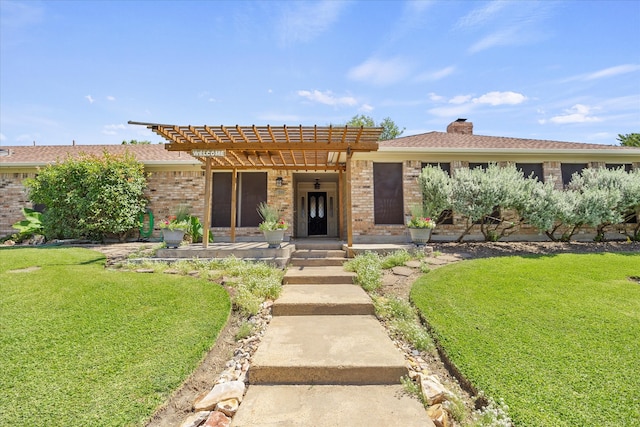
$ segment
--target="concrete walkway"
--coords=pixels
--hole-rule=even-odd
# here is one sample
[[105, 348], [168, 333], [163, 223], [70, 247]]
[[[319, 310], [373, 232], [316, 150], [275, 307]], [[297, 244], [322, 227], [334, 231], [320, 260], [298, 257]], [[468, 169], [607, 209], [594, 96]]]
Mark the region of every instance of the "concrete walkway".
[[[353, 284], [353, 274], [336, 265], [336, 248], [328, 247], [300, 248], [285, 276], [282, 296], [274, 303], [272, 320], [252, 361], [249, 373], [249, 388], [232, 422], [232, 426], [367, 426], [434, 426], [420, 402], [406, 394], [400, 383], [400, 377], [408, 373], [404, 358], [373, 314], [373, 302], [360, 287]], [[328, 266], [321, 266], [316, 251], [331, 251]], [[310, 259], [308, 263], [299, 257]]]

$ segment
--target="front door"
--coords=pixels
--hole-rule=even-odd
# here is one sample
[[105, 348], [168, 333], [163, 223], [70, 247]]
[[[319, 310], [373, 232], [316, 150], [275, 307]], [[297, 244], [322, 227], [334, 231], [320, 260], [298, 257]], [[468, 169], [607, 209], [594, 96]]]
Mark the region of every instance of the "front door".
[[327, 235], [327, 215], [326, 204], [327, 192], [308, 192], [308, 236], [317, 235]]

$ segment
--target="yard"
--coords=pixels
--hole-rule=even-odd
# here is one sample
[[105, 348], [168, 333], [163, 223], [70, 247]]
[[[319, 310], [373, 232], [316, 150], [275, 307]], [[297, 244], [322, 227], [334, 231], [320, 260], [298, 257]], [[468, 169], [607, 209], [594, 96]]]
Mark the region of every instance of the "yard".
[[164, 274], [142, 274], [104, 269], [105, 257], [94, 251], [76, 248], [16, 249], [0, 249], [0, 391], [0, 425], [57, 425], [74, 426], [97, 425], [142, 425], [195, 368], [213, 344], [228, 318], [231, 308], [230, 298], [222, 287], [202, 279]]
[[410, 296], [431, 327], [436, 338], [452, 362], [476, 388], [497, 399], [502, 398], [509, 408], [508, 412], [517, 426], [574, 426], [578, 425], [627, 426], [640, 425], [640, 285], [640, 253], [562, 254], [547, 256], [516, 256], [473, 260], [435, 270], [425, 275], [414, 284]]

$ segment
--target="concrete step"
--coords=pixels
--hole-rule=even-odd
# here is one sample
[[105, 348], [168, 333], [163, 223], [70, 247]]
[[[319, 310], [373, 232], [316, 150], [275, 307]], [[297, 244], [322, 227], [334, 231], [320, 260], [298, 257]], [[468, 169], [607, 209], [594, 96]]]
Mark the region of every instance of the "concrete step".
[[290, 285], [284, 286], [281, 296], [273, 303], [272, 315], [277, 316], [336, 315], [375, 315], [374, 307], [371, 299], [361, 287], [353, 285], [330, 284], [332, 285]]
[[344, 242], [338, 240], [328, 239], [305, 239], [303, 240], [295, 240], [294, 243], [297, 250], [342, 250]]
[[290, 265], [295, 266], [313, 266], [317, 267], [324, 266], [342, 266], [347, 259], [343, 257], [330, 257], [326, 258], [291, 258]]
[[401, 385], [365, 386], [335, 386], [327, 385], [310, 387], [305, 385], [266, 386], [250, 385], [232, 422], [233, 427], [330, 427], [338, 426], [361, 427], [393, 426], [414, 427], [435, 427], [420, 403], [406, 393]]
[[273, 317], [253, 358], [249, 373], [249, 384], [321, 384], [348, 385], [398, 384], [402, 376], [407, 374], [404, 357], [392, 342], [376, 318], [372, 316], [354, 315], [350, 316], [332, 315], [330, 316], [279, 316]]
[[288, 267], [283, 279], [283, 284], [352, 284], [356, 275], [352, 272], [347, 272], [340, 266], [311, 267], [301, 266]]
[[293, 252], [292, 257], [297, 258], [328, 258], [337, 257], [346, 259], [346, 252], [342, 250], [325, 250], [307, 249], [303, 250], [297, 249]]

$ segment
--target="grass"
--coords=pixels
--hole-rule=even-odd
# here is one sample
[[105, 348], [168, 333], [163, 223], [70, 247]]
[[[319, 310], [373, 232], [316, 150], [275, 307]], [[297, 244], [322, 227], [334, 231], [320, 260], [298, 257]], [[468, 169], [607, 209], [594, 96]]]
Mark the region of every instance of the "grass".
[[509, 408], [509, 414], [517, 426], [575, 426], [579, 425], [622, 426], [640, 425], [640, 284], [628, 278], [640, 275], [640, 254], [563, 254], [558, 256], [481, 259], [436, 269], [414, 283], [411, 295], [413, 301], [433, 328], [433, 333], [452, 361], [475, 386], [493, 398], [502, 398]]
[[[172, 275], [144, 274], [104, 269], [105, 257], [94, 251], [78, 248], [0, 249], [0, 391], [0, 425], [116, 426], [143, 425], [156, 409], [192, 372], [212, 345], [230, 315], [231, 304], [228, 295], [221, 287], [204, 280]], [[15, 272], [35, 266], [39, 269]]]

